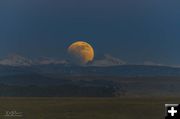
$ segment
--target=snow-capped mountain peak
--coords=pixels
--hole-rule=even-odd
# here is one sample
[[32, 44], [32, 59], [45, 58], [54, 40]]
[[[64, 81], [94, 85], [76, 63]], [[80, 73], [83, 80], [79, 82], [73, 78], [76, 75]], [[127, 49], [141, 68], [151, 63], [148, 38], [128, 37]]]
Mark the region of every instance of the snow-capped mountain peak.
[[126, 62], [118, 58], [112, 56], [108, 54], [105, 54], [103, 59], [95, 60], [92, 64], [92, 66], [115, 66], [122, 65], [126, 64]]

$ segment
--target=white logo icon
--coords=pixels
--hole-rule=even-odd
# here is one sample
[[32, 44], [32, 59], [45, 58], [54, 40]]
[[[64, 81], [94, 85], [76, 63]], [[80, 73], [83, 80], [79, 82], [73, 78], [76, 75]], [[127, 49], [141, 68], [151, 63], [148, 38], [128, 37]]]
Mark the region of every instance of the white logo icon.
[[174, 113], [177, 113], [177, 110], [174, 109], [174, 107], [171, 107], [171, 110], [168, 110], [168, 113], [170, 113], [172, 117], [176, 114]]

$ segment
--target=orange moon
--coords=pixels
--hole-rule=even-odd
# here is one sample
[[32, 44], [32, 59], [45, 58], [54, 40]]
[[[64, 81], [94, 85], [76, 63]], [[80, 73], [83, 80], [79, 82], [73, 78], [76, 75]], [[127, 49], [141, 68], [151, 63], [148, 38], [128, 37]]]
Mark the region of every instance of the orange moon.
[[79, 41], [72, 43], [68, 48], [68, 54], [70, 54], [71, 58], [73, 58], [74, 61], [79, 64], [85, 64], [91, 61], [93, 61], [94, 57], [94, 50], [92, 46], [88, 43], [83, 41]]

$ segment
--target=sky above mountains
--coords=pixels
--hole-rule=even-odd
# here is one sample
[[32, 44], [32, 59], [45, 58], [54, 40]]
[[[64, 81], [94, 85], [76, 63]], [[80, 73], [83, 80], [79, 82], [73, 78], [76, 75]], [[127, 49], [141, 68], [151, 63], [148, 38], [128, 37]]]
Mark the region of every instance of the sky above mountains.
[[180, 49], [179, 45], [180, 45], [180, 1], [176, 0], [171, 1], [167, 0], [93, 0], [89, 1], [79, 0], [53, 0], [55, 1], [49, 0], [0, 0], [0, 57], [4, 57], [8, 54], [17, 53], [30, 57], [39, 57], [44, 56], [65, 59], [67, 54], [66, 49], [73, 41], [82, 40], [88, 42], [94, 47], [96, 58], [108, 53], [125, 61], [130, 63], [153, 62], [170, 65], [180, 65], [180, 57], [179, 53]]

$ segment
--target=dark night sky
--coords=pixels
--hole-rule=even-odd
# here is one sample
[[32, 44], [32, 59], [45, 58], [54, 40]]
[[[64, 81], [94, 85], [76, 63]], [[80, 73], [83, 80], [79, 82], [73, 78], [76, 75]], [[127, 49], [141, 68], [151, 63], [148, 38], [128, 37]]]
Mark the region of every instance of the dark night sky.
[[96, 57], [107, 53], [131, 63], [137, 63], [147, 61], [151, 61], [161, 63], [163, 64], [180, 65], [180, 1], [178, 0], [87, 0], [89, 1], [81, 0], [0, 0], [0, 57], [2, 57], [12, 53], [19, 53], [31, 57], [47, 56], [52, 57], [65, 58], [68, 45], [77, 40], [81, 40], [89, 42], [95, 49]]

